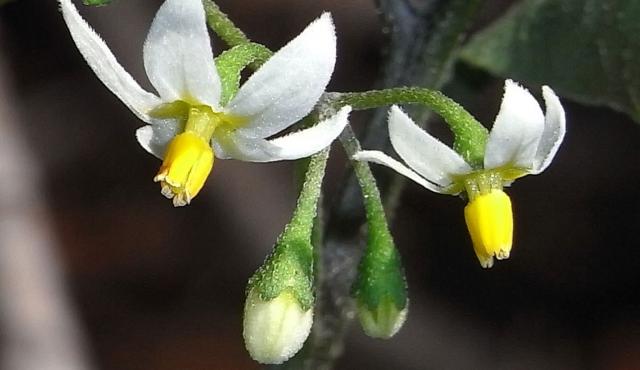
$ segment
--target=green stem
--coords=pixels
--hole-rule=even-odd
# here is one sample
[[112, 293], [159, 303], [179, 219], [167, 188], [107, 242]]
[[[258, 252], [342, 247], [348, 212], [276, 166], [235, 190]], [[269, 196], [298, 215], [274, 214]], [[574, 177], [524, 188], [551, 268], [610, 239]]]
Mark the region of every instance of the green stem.
[[203, 5], [204, 7], [208, 25], [222, 40], [230, 46], [234, 46], [242, 44], [249, 43], [250, 39], [238, 28], [234, 24], [225, 13], [221, 11], [217, 4], [216, 4], [211, 0], [203, 0]]
[[269, 49], [260, 44], [250, 42], [237, 45], [225, 51], [215, 58], [216, 67], [221, 80], [222, 92], [220, 99], [220, 103], [223, 107], [233, 98], [239, 89], [242, 70], [248, 66], [255, 70], [271, 57], [272, 53]]
[[472, 166], [478, 168], [482, 167], [486, 142], [488, 135], [488, 130], [460, 105], [440, 92], [420, 87], [400, 87], [387, 89], [369, 91], [360, 93], [356, 92], [348, 93], [333, 93], [327, 95], [327, 104], [337, 107], [349, 105], [356, 110], [369, 109], [392, 104], [418, 104], [425, 105], [444, 119], [454, 134], [454, 149]]
[[305, 177], [292, 218], [288, 226], [290, 228], [301, 235], [305, 235], [306, 238], [311, 238], [314, 223], [314, 219], [316, 215], [318, 202], [321, 192], [321, 186], [324, 175], [329, 152], [329, 148], [324, 149], [310, 158]]
[[[391, 298], [398, 310], [405, 309], [407, 300], [407, 287], [399, 255], [395, 247], [394, 241], [389, 229], [385, 211], [378, 187], [370, 168], [366, 162], [352, 161], [352, 165], [362, 192], [367, 224], [368, 236], [367, 247], [359, 266], [359, 272], [354, 287], [354, 293], [358, 299], [362, 299], [369, 309], [376, 310], [383, 297]], [[360, 145], [350, 126], [348, 125], [340, 136], [340, 140], [350, 158], [361, 149]]]
[[[362, 191], [367, 220], [369, 229], [388, 229], [385, 214], [380, 195], [375, 179], [368, 164], [362, 161], [352, 161], [351, 163]], [[349, 159], [356, 153], [361, 150], [360, 144], [355, 135], [351, 127], [346, 126], [339, 139]]]
[[[253, 44], [243, 31], [238, 28], [225, 13], [221, 11], [217, 4], [210, 0], [203, 0], [203, 4], [205, 11], [208, 26], [229, 46], [232, 47], [245, 46], [250, 47], [246, 44]], [[251, 69], [256, 70], [268, 59], [273, 55], [272, 51], [260, 44], [254, 44], [260, 47], [259, 53], [251, 56], [257, 58], [248, 65]], [[232, 96], [223, 96], [223, 104], [226, 103], [225, 99], [229, 100]], [[233, 76], [233, 74], [228, 74]]]
[[304, 182], [291, 220], [285, 227], [278, 239], [271, 254], [264, 263], [249, 280], [247, 292], [255, 289], [263, 300], [270, 300], [280, 295], [283, 291], [288, 290], [295, 296], [304, 311], [314, 306], [314, 277], [313, 273], [314, 257], [314, 251], [312, 243], [312, 235], [318, 202], [321, 192], [321, 186], [324, 175], [329, 149], [327, 148], [311, 157], [305, 176]]
[[[89, 6], [103, 6], [107, 5], [111, 3], [111, 0], [83, 0], [83, 4]], [[0, 5], [2, 5], [6, 2], [9, 2], [6, 0], [0, 0]]]
[[[454, 148], [473, 168], [482, 168], [485, 146], [488, 135], [487, 129], [459, 104], [438, 91], [417, 87], [400, 87], [381, 90], [376, 90], [359, 93], [331, 93], [325, 94], [325, 102], [339, 108], [350, 104], [354, 110], [370, 109], [393, 104], [420, 104], [428, 107], [443, 118], [455, 135]], [[210, 27], [231, 47], [251, 43], [250, 39], [228, 18], [212, 0], [203, 0], [207, 21]], [[270, 52], [265, 48], [267, 54]], [[254, 69], [258, 66], [252, 65]]]

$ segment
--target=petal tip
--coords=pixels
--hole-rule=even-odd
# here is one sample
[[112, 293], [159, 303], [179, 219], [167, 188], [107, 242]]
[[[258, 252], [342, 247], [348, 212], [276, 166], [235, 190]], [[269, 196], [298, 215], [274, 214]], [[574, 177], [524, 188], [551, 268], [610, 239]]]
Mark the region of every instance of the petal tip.
[[545, 102], [549, 101], [551, 99], [556, 99], [559, 103], [559, 99], [557, 95], [552, 88], [546, 85], [542, 86], [542, 92]]
[[153, 134], [152, 129], [150, 125], [145, 125], [145, 126], [138, 128], [135, 133], [136, 138], [139, 144], [146, 150], [151, 153], [150, 144], [152, 137]]
[[397, 105], [392, 105], [389, 109], [388, 114], [390, 118], [392, 114], [404, 114], [404, 111]]
[[316, 22], [325, 25], [325, 26], [331, 28], [333, 31], [335, 28], [335, 26], [332, 15], [330, 12], [325, 11], [317, 18]]
[[504, 85], [504, 95], [505, 97], [508, 93], [512, 95], [517, 94], [521, 96], [522, 98], [525, 95], [530, 98], [535, 100], [532, 95], [527, 88], [524, 87], [519, 83], [510, 79], [506, 79]]
[[351, 113], [353, 109], [350, 105], [346, 105], [342, 107], [337, 111], [332, 114], [331, 114], [324, 118], [323, 120], [327, 119], [331, 117], [336, 117], [336, 119], [340, 120], [347, 119], [349, 114]]
[[409, 117], [398, 105], [394, 105], [392, 106], [391, 106], [388, 112], [388, 120], [390, 127], [393, 125], [397, 124], [400, 119], [406, 119], [410, 120], [415, 126], [415, 122]]
[[323, 12], [322, 14], [311, 22], [309, 24], [303, 31], [303, 33], [307, 32], [315, 34], [321, 35], [331, 42], [335, 44], [337, 38], [335, 30], [335, 25], [331, 13], [327, 12]]
[[329, 49], [332, 50], [334, 55], [336, 54], [337, 34], [336, 36], [335, 25], [331, 13], [327, 12], [323, 12], [318, 18], [311, 22], [307, 29], [316, 30], [313, 32], [321, 36], [317, 39], [320, 43], [324, 38], [324, 42], [330, 45]]
[[335, 66], [337, 41], [331, 14], [326, 12], [313, 21], [297, 36], [277, 52], [241, 86], [237, 94], [224, 108], [232, 114], [250, 117], [249, 122], [240, 129], [245, 136], [253, 138], [266, 138], [284, 129], [305, 116], [312, 110], [328, 84]]
[[363, 157], [363, 152], [362, 150], [357, 152], [351, 156], [351, 160], [358, 161], [360, 161]]

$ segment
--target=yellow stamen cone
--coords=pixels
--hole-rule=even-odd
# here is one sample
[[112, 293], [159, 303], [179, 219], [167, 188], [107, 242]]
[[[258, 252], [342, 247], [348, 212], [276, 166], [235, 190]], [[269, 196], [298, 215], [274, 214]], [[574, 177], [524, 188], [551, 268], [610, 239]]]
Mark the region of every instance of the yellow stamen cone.
[[212, 169], [214, 160], [213, 152], [209, 144], [199, 136], [191, 132], [185, 132], [175, 137], [170, 143], [159, 171], [153, 181], [161, 183], [162, 194], [168, 198], [173, 199], [174, 206], [183, 206], [190, 203], [191, 199], [195, 197], [202, 188]]
[[475, 252], [483, 268], [492, 268], [494, 255], [498, 260], [508, 258], [512, 247], [513, 231], [513, 216], [511, 202], [507, 194], [500, 190], [494, 189], [485, 194], [481, 194], [471, 200], [465, 208], [465, 219], [472, 241]]

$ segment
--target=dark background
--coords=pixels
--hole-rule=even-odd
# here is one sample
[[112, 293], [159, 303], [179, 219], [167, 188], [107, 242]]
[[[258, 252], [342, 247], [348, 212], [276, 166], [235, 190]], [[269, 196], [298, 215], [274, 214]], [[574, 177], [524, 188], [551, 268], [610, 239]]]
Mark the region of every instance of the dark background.
[[[25, 141], [42, 176], [40, 186], [53, 246], [63, 265], [63, 273], [94, 364], [100, 369], [258, 369], [245, 352], [241, 338], [244, 289], [247, 279], [260, 264], [289, 217], [296, 198], [291, 163], [258, 164], [217, 160], [206, 187], [189, 207], [174, 209], [151, 180], [161, 163], [138, 146], [133, 131], [142, 124], [95, 77], [74, 46], [54, 1], [20, 0], [0, 8], [0, 55], [15, 121], [11, 123]], [[472, 250], [463, 219], [463, 200], [431, 193], [412, 183], [407, 186], [392, 229], [407, 269], [411, 302], [410, 317], [401, 332], [388, 342], [364, 337], [357, 324], [352, 325], [340, 369], [640, 369], [639, 244], [640, 129], [628, 117], [603, 108], [585, 107], [564, 99], [569, 132], [553, 164], [543, 175], [524, 178], [509, 190], [516, 215], [514, 248], [510, 260], [497, 262], [491, 270], [481, 269]], [[338, 61], [330, 91], [359, 91], [371, 88], [379, 71], [384, 38], [372, 0], [275, 1], [226, 1], [217, 2], [252, 39], [277, 50], [324, 10], [333, 12], [339, 39]], [[149, 87], [142, 65], [142, 43], [160, 1], [120, 1], [103, 8], [80, 7], [81, 13], [102, 36], [123, 65], [144, 87]], [[464, 99], [473, 113], [490, 127], [500, 102], [502, 82], [459, 65], [457, 71], [468, 79], [475, 94]], [[342, 149], [336, 144], [328, 175], [333, 184], [346, 168]], [[509, 2], [496, 2], [482, 14], [493, 17], [504, 11]], [[353, 123], [359, 127], [368, 116], [357, 113]], [[214, 53], [221, 51], [221, 43], [215, 41]], [[539, 86], [528, 87], [539, 97]], [[0, 209], [0, 220], [11, 211]]]

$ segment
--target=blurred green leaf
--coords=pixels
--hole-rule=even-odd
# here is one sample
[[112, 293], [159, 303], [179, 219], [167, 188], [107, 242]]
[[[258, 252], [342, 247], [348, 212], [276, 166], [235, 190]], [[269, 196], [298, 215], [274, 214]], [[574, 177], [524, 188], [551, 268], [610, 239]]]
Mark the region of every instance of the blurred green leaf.
[[85, 5], [92, 6], [104, 6], [109, 4], [113, 1], [111, 0], [83, 0], [83, 2]]
[[462, 55], [463, 60], [499, 76], [512, 78], [523, 82], [549, 85], [561, 95], [589, 104], [605, 105], [628, 114], [640, 123], [640, 21], [640, 0], [526, 0], [514, 7], [494, 24], [474, 37], [464, 49]]

